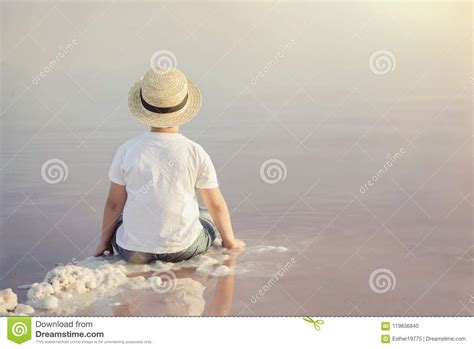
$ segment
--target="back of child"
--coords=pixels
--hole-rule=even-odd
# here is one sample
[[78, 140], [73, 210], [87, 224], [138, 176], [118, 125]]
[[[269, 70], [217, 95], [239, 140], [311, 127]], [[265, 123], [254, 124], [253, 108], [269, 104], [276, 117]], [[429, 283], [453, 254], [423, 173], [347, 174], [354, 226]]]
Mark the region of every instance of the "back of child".
[[[106, 251], [117, 252], [122, 258], [134, 263], [145, 263], [155, 260], [176, 262], [188, 259], [207, 250], [212, 244], [218, 233], [222, 238], [223, 246], [231, 249], [244, 247], [245, 243], [234, 236], [227, 206], [218, 186], [216, 171], [208, 154], [201, 146], [179, 133], [179, 126], [189, 121], [198, 113], [201, 103], [201, 96], [198, 88], [179, 70], [174, 68], [163, 71], [150, 70], [132, 86], [129, 95], [129, 108], [137, 120], [151, 127], [151, 130], [129, 140], [119, 147], [112, 162], [109, 172], [111, 185], [104, 211], [101, 239], [94, 255], [99, 256]], [[197, 197], [197, 189], [208, 210], [199, 208]]]
[[116, 232], [116, 241], [119, 246], [128, 250], [146, 252], [158, 254], [179, 252], [189, 247], [201, 232], [203, 228], [200, 222], [196, 188], [218, 188], [216, 172], [209, 156], [201, 146], [179, 133], [147, 132], [137, 137], [133, 138], [120, 146], [112, 162], [109, 172], [109, 178], [113, 182], [126, 187], [127, 197], [123, 213], [123, 223]]

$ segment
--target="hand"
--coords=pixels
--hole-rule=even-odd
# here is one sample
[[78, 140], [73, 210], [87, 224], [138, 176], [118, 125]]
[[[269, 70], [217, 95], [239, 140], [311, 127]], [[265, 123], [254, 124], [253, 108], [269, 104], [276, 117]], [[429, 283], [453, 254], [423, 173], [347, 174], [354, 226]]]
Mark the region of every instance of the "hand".
[[243, 253], [245, 249], [243, 248], [239, 248], [241, 249], [236, 249], [228, 250], [225, 254], [225, 256], [229, 256], [224, 260], [223, 264], [227, 266], [232, 269], [236, 264], [237, 262], [237, 257], [238, 257]]
[[245, 242], [239, 239], [233, 239], [232, 241], [228, 242], [223, 242], [223, 246], [226, 248], [231, 249], [241, 249], [245, 247], [246, 246]]
[[101, 241], [97, 247], [94, 256], [97, 257], [103, 255], [105, 251], [109, 251], [112, 256], [113, 254], [113, 248], [111, 242], [112, 241], [103, 242]]

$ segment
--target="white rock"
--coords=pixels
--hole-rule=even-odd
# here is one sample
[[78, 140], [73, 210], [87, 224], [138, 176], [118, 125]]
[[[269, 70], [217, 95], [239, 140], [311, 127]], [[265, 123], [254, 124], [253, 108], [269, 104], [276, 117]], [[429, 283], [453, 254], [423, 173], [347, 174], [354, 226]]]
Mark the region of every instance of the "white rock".
[[0, 312], [13, 311], [17, 305], [18, 303], [17, 295], [13, 292], [11, 288], [6, 288], [8, 289], [1, 290], [0, 293]]
[[[51, 310], [57, 308], [60, 302], [73, 302], [78, 295], [91, 293], [89, 291], [108, 292], [128, 282], [124, 265], [118, 265], [107, 263], [103, 263], [97, 260], [88, 259], [83, 264], [87, 264], [95, 268], [91, 268], [78, 265], [68, 265], [57, 267], [47, 273], [44, 282], [32, 284], [27, 294], [28, 300], [28, 304], [36, 308]], [[135, 283], [132, 287], [138, 287]]]
[[48, 296], [44, 298], [39, 300], [34, 303], [36, 308], [38, 308], [46, 310], [52, 310], [57, 308], [59, 304], [58, 298], [54, 296]]
[[28, 305], [24, 304], [18, 304], [16, 308], [15, 309], [15, 313], [29, 314], [33, 314], [35, 310], [34, 309], [34, 308]]
[[153, 276], [149, 278], [149, 282], [151, 287], [154, 288], [160, 288], [163, 284], [163, 283], [162, 279], [158, 276]]
[[143, 276], [136, 276], [138, 277], [129, 278], [127, 283], [125, 284], [124, 285], [125, 288], [132, 289], [144, 289], [150, 287], [150, 284], [148, 280]]
[[32, 284], [30, 289], [29, 289], [27, 293], [28, 303], [36, 308], [37, 307], [36, 303], [37, 303], [53, 294], [54, 294], [55, 291], [52, 285], [46, 282], [42, 282], [40, 283], [36, 283]]

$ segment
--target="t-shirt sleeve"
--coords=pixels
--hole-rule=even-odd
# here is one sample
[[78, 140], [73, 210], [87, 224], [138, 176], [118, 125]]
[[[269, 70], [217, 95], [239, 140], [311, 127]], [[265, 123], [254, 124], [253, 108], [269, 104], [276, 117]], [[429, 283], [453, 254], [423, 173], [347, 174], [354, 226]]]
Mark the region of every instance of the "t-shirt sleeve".
[[217, 188], [218, 184], [216, 171], [209, 155], [203, 150], [202, 150], [200, 155], [201, 161], [198, 171], [198, 175], [196, 184], [196, 188], [206, 189]]
[[123, 186], [125, 186], [125, 183], [123, 169], [122, 165], [124, 156], [124, 151], [123, 146], [120, 146], [117, 151], [114, 157], [108, 173], [109, 179], [113, 182]]

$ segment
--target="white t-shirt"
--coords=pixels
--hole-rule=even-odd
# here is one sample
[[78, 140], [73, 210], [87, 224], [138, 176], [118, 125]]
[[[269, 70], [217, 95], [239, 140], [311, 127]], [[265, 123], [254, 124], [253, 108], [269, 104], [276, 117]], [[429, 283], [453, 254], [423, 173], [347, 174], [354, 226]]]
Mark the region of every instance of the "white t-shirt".
[[209, 156], [201, 146], [178, 133], [169, 133], [147, 132], [127, 141], [119, 147], [112, 163], [109, 173], [109, 177], [112, 182], [125, 186], [128, 194], [123, 213], [123, 223], [117, 231], [116, 240], [118, 245], [128, 250], [152, 253], [169, 253], [178, 252], [189, 247], [199, 235], [203, 228], [199, 220], [199, 210], [196, 194], [196, 188], [214, 188], [218, 187], [216, 172]]

